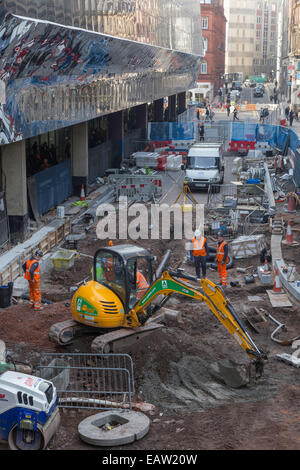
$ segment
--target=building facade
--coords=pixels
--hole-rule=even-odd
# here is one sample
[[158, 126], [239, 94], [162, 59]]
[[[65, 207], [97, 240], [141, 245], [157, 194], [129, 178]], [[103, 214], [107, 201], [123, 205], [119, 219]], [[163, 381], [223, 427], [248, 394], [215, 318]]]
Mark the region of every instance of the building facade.
[[289, 22], [288, 45], [288, 63], [287, 67], [288, 99], [294, 109], [298, 112], [300, 112], [300, 2], [295, 0], [290, 0], [289, 9]]
[[28, 218], [32, 214], [39, 216], [71, 195], [79, 193], [82, 184], [87, 188], [88, 184], [110, 167], [118, 167], [123, 158], [132, 152], [132, 143], [145, 137], [148, 115], [148, 103], [152, 104], [155, 120], [162, 120], [164, 98], [168, 97], [168, 118], [175, 121], [177, 111], [184, 111], [186, 91], [196, 83], [202, 52], [201, 30], [199, 20], [199, 0], [118, 0], [0, 0], [0, 110], [1, 190], [5, 197], [11, 234], [21, 239], [25, 236]]
[[218, 89], [222, 87], [224, 82], [223, 78], [225, 71], [225, 55], [226, 33], [226, 20], [224, 12], [224, 7], [223, 0], [201, 0], [201, 18], [202, 34], [205, 54], [202, 60], [198, 77], [197, 89], [193, 90], [193, 98], [197, 101], [201, 101], [204, 99], [212, 101], [217, 93]]
[[271, 78], [275, 78], [277, 67], [278, 13], [279, 5], [279, 0], [226, 0], [226, 15], [228, 22], [228, 38], [226, 58], [226, 73], [242, 72], [244, 77], [263, 74]]

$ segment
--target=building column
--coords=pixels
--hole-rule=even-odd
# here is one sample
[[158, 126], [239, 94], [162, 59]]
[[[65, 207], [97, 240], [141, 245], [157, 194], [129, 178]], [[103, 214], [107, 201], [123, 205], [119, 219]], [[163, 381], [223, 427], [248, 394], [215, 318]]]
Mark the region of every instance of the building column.
[[124, 128], [123, 111], [119, 111], [108, 115], [108, 138], [112, 144], [112, 166], [115, 168], [119, 168], [123, 160], [124, 156]]
[[177, 115], [176, 112], [176, 95], [173, 95], [168, 97], [169, 118], [169, 121], [172, 122], [176, 122]]
[[18, 142], [3, 146], [1, 147], [2, 155], [2, 169], [5, 181], [4, 189], [6, 193], [7, 213], [8, 213], [11, 239], [14, 242], [23, 242], [27, 234], [28, 224], [27, 186], [26, 163], [26, 151], [25, 140], [23, 140]]
[[182, 92], [177, 95], [178, 115], [179, 114], [181, 114], [186, 111], [186, 92]]
[[164, 98], [160, 98], [162, 99], [155, 100], [154, 103], [154, 122], [163, 122], [164, 120]]
[[147, 135], [148, 121], [148, 107], [147, 103], [145, 103], [141, 105], [136, 107], [136, 118], [137, 128], [142, 129], [142, 138], [146, 139]]
[[72, 157], [72, 176], [73, 194], [80, 197], [81, 190], [82, 184], [84, 185], [85, 193], [86, 194], [88, 182], [88, 122], [85, 122], [72, 126], [71, 131], [72, 138], [71, 136], [72, 143], [71, 147]]

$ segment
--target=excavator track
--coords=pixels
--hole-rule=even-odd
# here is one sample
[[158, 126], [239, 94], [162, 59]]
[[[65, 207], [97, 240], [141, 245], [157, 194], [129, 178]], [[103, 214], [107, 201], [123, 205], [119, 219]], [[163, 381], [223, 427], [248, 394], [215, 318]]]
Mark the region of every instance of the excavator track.
[[[93, 353], [100, 353], [100, 354], [117, 352], [125, 350], [132, 345], [143, 339], [157, 329], [164, 327], [164, 325], [159, 323], [149, 322], [149, 324], [136, 328], [123, 328], [99, 335], [94, 339], [91, 345], [91, 349]], [[83, 325], [71, 319], [69, 320], [52, 325], [49, 331], [49, 339], [55, 343], [64, 346], [71, 344], [75, 339], [86, 334], [95, 334], [95, 328]]]
[[120, 329], [101, 335], [97, 336], [93, 341], [91, 345], [91, 349], [93, 353], [97, 353], [104, 354], [122, 352], [120, 351], [128, 350], [129, 347], [136, 344], [140, 341], [145, 339], [145, 337], [153, 333], [153, 331], [164, 327], [164, 325], [158, 323], [150, 322], [146, 325], [141, 327], [135, 328], [126, 328]]
[[49, 339], [53, 342], [57, 344], [65, 346], [72, 343], [75, 339], [86, 334], [91, 334], [95, 333], [95, 328], [83, 325], [71, 319], [52, 325], [48, 333]]

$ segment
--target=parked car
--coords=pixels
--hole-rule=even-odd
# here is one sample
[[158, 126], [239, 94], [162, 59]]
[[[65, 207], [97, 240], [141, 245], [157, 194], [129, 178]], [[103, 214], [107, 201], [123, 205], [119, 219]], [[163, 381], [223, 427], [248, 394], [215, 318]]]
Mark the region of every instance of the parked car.
[[252, 79], [249, 80], [249, 85], [251, 88], [255, 88], [257, 85], [257, 83]]
[[263, 89], [260, 87], [256, 87], [254, 91], [254, 97], [263, 97], [264, 93]]
[[265, 88], [264, 84], [260, 83], [261, 84], [257, 84], [257, 88], [261, 88], [263, 91], [264, 94], [265, 92]]

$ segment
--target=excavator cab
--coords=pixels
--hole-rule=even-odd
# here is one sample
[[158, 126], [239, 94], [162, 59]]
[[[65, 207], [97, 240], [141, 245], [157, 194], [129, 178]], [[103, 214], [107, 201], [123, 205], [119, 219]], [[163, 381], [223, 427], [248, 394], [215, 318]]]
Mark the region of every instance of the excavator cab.
[[93, 268], [94, 281], [112, 290], [119, 298], [124, 306], [125, 313], [127, 314], [144, 294], [146, 291], [145, 285], [141, 289], [138, 280], [141, 274], [149, 287], [153, 282], [152, 261], [152, 256], [147, 250], [134, 245], [124, 244], [106, 248], [102, 248], [97, 251], [94, 258], [94, 270]]

